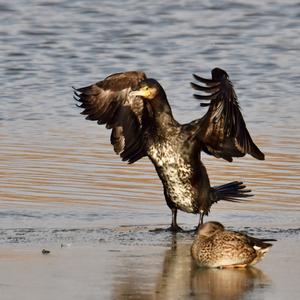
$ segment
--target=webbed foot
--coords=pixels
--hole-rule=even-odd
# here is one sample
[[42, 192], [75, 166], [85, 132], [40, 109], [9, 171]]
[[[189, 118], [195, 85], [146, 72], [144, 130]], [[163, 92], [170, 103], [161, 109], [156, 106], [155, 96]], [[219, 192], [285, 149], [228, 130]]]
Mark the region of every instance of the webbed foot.
[[170, 232], [174, 233], [179, 232], [185, 232], [181, 227], [176, 224], [175, 226], [173, 225], [169, 226], [171, 227], [163, 228], [156, 228], [149, 231], [151, 232]]
[[185, 232], [181, 227], [176, 224], [174, 225], [175, 224], [170, 224], [172, 225], [164, 230], [169, 231], [174, 233], [179, 232]]

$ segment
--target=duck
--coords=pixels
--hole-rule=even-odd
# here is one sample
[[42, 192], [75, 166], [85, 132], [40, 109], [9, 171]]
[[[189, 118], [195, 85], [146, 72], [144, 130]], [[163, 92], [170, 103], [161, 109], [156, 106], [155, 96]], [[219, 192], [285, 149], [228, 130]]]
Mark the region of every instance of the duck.
[[262, 239], [249, 236], [244, 233], [228, 230], [220, 223], [216, 221], [210, 221], [201, 225], [198, 230], [191, 247], [191, 255], [195, 262], [199, 267], [216, 268], [243, 268], [254, 265], [263, 259], [263, 258], [273, 245], [269, 241], [277, 241], [274, 239]]
[[198, 92], [194, 96], [197, 100], [202, 100], [201, 105], [209, 108], [203, 117], [185, 124], [180, 124], [174, 117], [165, 91], [156, 79], [148, 78], [143, 71], [130, 71], [117, 73], [110, 75], [103, 80], [91, 85], [80, 88], [74, 88], [74, 97], [87, 120], [95, 121], [111, 130], [110, 141], [115, 151], [122, 159], [130, 164], [134, 163], [146, 156], [152, 163], [161, 181], [166, 202], [172, 213], [171, 226], [167, 229], [175, 232], [183, 230], [177, 223], [177, 210], [200, 215], [198, 226], [202, 224], [204, 215], [208, 215], [213, 204], [221, 200], [236, 202], [241, 202], [252, 195], [240, 179], [218, 186], [212, 186], [206, 169], [201, 159], [201, 152], [232, 162], [233, 157], [241, 157], [248, 154], [259, 160], [264, 160], [264, 155], [253, 141], [249, 133], [242, 115], [237, 97], [232, 84], [226, 71], [219, 68], [213, 68], [211, 80], [194, 74], [197, 83], [192, 82], [190, 86]]

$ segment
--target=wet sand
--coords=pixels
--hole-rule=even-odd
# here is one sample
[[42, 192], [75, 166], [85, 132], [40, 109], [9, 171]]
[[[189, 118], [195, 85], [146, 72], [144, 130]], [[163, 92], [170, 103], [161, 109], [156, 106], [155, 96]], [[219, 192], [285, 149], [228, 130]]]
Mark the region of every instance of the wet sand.
[[[169, 233], [149, 232], [151, 227], [144, 226], [118, 227], [112, 230], [111, 235], [118, 234], [119, 240], [107, 242], [100, 234], [97, 243], [73, 244], [43, 243], [0, 246], [0, 277], [1, 299], [9, 300], [22, 299], [159, 299], [270, 299], [292, 299], [297, 299], [300, 291], [298, 282], [300, 274], [299, 241], [291, 236], [274, 242], [274, 246], [262, 262], [253, 267], [245, 269], [200, 269], [195, 266], [190, 255], [190, 246], [192, 239], [192, 234], [188, 233], [174, 235]], [[51, 253], [44, 256], [41, 252], [44, 247]], [[151, 244], [151, 240], [161, 240], [160, 244]]]

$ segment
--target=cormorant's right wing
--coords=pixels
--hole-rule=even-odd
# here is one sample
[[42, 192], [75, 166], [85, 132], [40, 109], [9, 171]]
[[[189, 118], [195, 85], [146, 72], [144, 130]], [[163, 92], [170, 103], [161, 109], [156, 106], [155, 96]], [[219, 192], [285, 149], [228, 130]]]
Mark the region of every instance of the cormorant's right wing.
[[144, 120], [148, 114], [147, 107], [144, 103], [143, 99], [139, 97], [130, 96], [130, 92], [138, 87], [138, 84], [147, 77], [143, 72], [134, 71], [128, 72], [113, 74], [101, 81], [86, 87], [80, 88], [74, 88], [74, 98], [82, 104], [78, 106], [85, 109], [80, 114], [87, 115], [86, 119], [97, 121], [98, 124], [106, 124], [107, 129], [112, 129], [111, 136], [111, 142], [114, 148], [115, 152], [121, 156], [123, 160], [128, 160], [129, 163], [133, 163], [142, 157], [146, 155], [145, 146], [145, 140], [143, 136], [145, 131]]
[[232, 84], [227, 73], [223, 69], [216, 68], [212, 70], [212, 79], [206, 79], [194, 74], [195, 79], [205, 84], [207, 86], [201, 86], [191, 82], [192, 87], [196, 90], [208, 93], [210, 95], [201, 95], [195, 94], [194, 97], [201, 100], [209, 100], [209, 103], [201, 103], [201, 106], [209, 106], [207, 113], [201, 119], [193, 121], [191, 124], [197, 127], [197, 134], [203, 145], [203, 150], [209, 154], [231, 161], [233, 157], [241, 157], [248, 153], [257, 159], [264, 160], [264, 155], [254, 143], [248, 131], [244, 120], [240, 110], [238, 100]]

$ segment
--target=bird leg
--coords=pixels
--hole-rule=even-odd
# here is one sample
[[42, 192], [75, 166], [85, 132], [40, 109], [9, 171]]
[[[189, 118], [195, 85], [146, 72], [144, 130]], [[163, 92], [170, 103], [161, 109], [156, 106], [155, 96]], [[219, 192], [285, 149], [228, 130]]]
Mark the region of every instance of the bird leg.
[[182, 233], [183, 229], [179, 226], [178, 227], [177, 220], [177, 208], [173, 208], [171, 209], [172, 213], [172, 221], [171, 226], [167, 229], [173, 232], [177, 232], [181, 231]]
[[199, 222], [197, 226], [195, 231], [197, 232], [203, 223], [204, 213], [204, 212], [202, 209], [199, 213]]
[[204, 212], [205, 211], [200, 211], [199, 225], [202, 225], [203, 224]]

